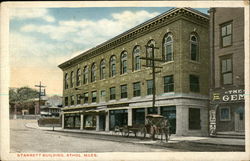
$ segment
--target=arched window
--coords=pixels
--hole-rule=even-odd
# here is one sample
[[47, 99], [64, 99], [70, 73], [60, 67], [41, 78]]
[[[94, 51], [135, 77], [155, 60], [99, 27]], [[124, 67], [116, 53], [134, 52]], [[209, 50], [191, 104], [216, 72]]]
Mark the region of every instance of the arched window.
[[74, 85], [74, 72], [72, 70], [70, 79], [71, 85], [71, 89]]
[[163, 44], [164, 48], [164, 52], [162, 53], [164, 53], [164, 57], [165, 61], [172, 61], [173, 59], [173, 38], [171, 34], [167, 34], [164, 38], [164, 46]]
[[69, 83], [68, 80], [69, 82], [69, 77], [67, 73], [65, 75], [65, 89], [68, 89], [69, 87]]
[[190, 54], [191, 60], [195, 61], [199, 61], [199, 44], [197, 36], [193, 34], [191, 34], [190, 39]]
[[93, 63], [91, 69], [91, 82], [97, 81], [96, 80], [96, 65], [97, 64]]
[[[146, 57], [148, 58], [152, 58], [153, 54], [153, 50], [155, 50], [151, 47], [155, 47], [155, 41], [154, 40], [150, 40], [147, 45], [148, 47], [147, 48], [147, 52]], [[149, 66], [152, 66], [153, 61], [151, 60], [146, 60], [146, 64]]]
[[79, 68], [77, 71], [76, 81], [76, 85], [79, 86], [80, 85], [81, 71]]
[[112, 56], [110, 59], [110, 75], [111, 77], [115, 76], [116, 72], [116, 61], [115, 63], [116, 59], [115, 56]]
[[88, 68], [89, 67], [85, 66], [83, 72], [83, 84], [89, 83], [88, 82]]
[[100, 64], [100, 77], [101, 81], [103, 79], [105, 79], [105, 60], [103, 59]]
[[127, 72], [127, 53], [125, 50], [123, 53], [122, 51], [121, 58], [121, 74], [123, 74]]
[[134, 71], [139, 70], [141, 69], [140, 54], [141, 50], [140, 46], [136, 46], [133, 51], [133, 69]]

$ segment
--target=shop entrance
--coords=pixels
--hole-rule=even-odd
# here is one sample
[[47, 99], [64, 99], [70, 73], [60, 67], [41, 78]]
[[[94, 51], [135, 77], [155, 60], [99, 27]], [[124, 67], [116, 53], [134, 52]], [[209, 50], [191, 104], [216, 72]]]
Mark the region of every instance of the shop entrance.
[[173, 134], [177, 133], [176, 132], [176, 107], [174, 106], [164, 106], [166, 107], [161, 107], [161, 115], [162, 115], [168, 119], [170, 124], [170, 132]]
[[100, 131], [104, 131], [105, 129], [106, 116], [103, 114], [104, 115], [99, 115], [99, 129]]
[[200, 122], [200, 109], [196, 108], [189, 108], [189, 130], [199, 130], [201, 129]]
[[244, 125], [245, 119], [244, 114], [244, 110], [242, 107], [238, 109], [235, 113], [235, 131], [239, 132], [243, 132], [245, 129]]
[[132, 114], [133, 118], [132, 123], [133, 125], [138, 124], [136, 125], [140, 124], [143, 124], [144, 126], [145, 122], [145, 109], [143, 108], [139, 109], [133, 109]]

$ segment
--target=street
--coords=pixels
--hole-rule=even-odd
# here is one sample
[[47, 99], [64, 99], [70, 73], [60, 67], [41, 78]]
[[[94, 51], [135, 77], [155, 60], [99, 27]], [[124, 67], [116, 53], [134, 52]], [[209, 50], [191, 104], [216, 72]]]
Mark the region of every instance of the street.
[[[26, 123], [35, 122], [35, 120], [10, 120], [10, 151], [18, 153], [21, 152], [73, 152], [77, 153], [88, 152], [157, 152], [180, 151], [178, 152], [187, 151], [244, 151], [244, 147], [238, 146], [215, 145], [203, 144], [198, 144], [182, 141], [184, 142], [172, 143], [167, 143], [156, 141], [156, 144], [143, 144], [143, 142], [140, 138], [115, 136], [99, 135], [95, 135], [79, 133], [74, 133], [43, 130], [39, 129], [29, 128], [25, 126]], [[151, 140], [144, 140], [144, 142], [151, 142]]]

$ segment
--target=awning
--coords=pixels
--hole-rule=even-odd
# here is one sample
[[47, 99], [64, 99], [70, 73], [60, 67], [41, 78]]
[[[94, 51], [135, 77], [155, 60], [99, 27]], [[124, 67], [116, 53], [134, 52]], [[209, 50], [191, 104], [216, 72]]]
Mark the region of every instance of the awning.
[[80, 111], [72, 111], [68, 112], [63, 112], [63, 114], [78, 114], [82, 112]]

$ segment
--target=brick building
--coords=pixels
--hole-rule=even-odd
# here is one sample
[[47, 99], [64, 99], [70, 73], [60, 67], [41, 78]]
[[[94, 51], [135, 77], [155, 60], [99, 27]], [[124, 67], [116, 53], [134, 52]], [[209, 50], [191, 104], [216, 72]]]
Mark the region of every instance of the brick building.
[[[209, 74], [210, 62], [208, 33], [209, 27], [209, 19], [207, 15], [190, 8], [175, 8], [145, 22], [101, 44], [59, 65], [63, 72], [64, 79], [63, 102], [62, 124], [63, 128], [72, 128], [87, 129], [104, 130], [108, 131], [113, 129], [115, 125], [119, 126], [139, 124], [144, 124], [145, 116], [150, 113], [155, 113], [162, 114], [170, 120], [172, 133], [179, 135], [208, 135], [209, 81]], [[143, 67], [144, 64], [150, 65], [151, 61], [141, 60], [140, 57], [151, 57], [152, 50], [146, 50], [145, 45], [152, 45], [159, 48], [155, 53], [155, 57], [166, 61], [163, 63], [157, 63], [157, 65], [162, 67], [156, 75], [156, 104], [157, 108], [152, 108], [152, 72], [151, 68]]]
[[244, 113], [244, 8], [211, 8], [210, 11], [210, 40], [211, 62], [211, 93], [210, 128], [210, 133], [215, 135], [215, 132], [236, 131], [244, 131], [244, 122], [245, 118]]

